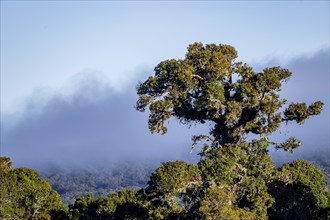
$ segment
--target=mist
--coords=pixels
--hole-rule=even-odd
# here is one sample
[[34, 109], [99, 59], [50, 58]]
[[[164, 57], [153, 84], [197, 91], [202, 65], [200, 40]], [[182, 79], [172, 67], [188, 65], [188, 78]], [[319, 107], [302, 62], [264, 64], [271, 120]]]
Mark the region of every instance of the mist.
[[42, 100], [43, 94], [34, 93], [27, 101], [22, 115], [14, 116], [4, 116], [2, 122], [1, 137], [2, 154], [11, 157], [15, 166], [26, 166], [38, 168], [50, 165], [55, 166], [91, 166], [112, 163], [118, 163], [130, 161], [151, 162], [158, 162], [166, 160], [187, 159], [194, 159], [197, 152], [191, 153], [191, 134], [199, 129], [192, 126], [190, 130], [185, 126], [179, 125], [176, 120], [171, 120], [168, 125], [169, 131], [167, 135], [151, 134], [148, 129], [148, 112], [143, 113], [136, 111], [134, 107], [137, 97], [135, 90], [136, 84], [128, 84], [126, 91], [116, 91], [105, 81], [106, 77], [100, 77], [100, 73], [89, 73], [77, 78], [74, 91], [69, 95], [53, 94], [43, 103], [38, 103], [34, 100]]
[[[72, 86], [74, 88], [70, 94], [64, 95], [59, 91], [52, 94], [40, 91], [33, 94], [26, 101], [21, 115], [2, 115], [1, 128], [1, 155], [11, 157], [16, 167], [26, 166], [38, 169], [49, 165], [74, 166], [89, 166], [128, 161], [156, 162], [180, 159], [191, 161], [196, 161], [198, 149], [191, 151], [191, 134], [208, 133], [208, 127], [198, 125], [189, 127], [178, 123], [175, 119], [169, 121], [167, 135], [150, 134], [147, 123], [148, 119], [148, 112], [141, 113], [134, 109], [137, 98], [135, 89], [138, 79], [132, 83], [129, 83], [123, 91], [117, 91], [112, 88], [104, 74], [97, 72], [91, 72], [87, 74], [79, 74]], [[308, 56], [300, 56], [284, 64], [274, 59], [264, 65], [255, 64], [256, 69], [268, 66], [280, 65], [291, 70], [293, 75], [289, 82], [283, 85], [282, 95], [289, 101], [311, 103], [318, 100], [324, 101], [325, 105], [321, 115], [309, 119], [303, 126], [291, 125], [282, 125], [281, 133], [273, 134], [273, 138], [280, 140], [293, 135], [302, 141], [302, 145], [293, 155], [269, 149], [276, 163], [283, 163], [298, 157], [314, 156], [329, 157], [329, 48]], [[145, 70], [147, 74], [139, 75], [139, 80], [145, 80], [147, 76], [152, 74], [152, 70]]]

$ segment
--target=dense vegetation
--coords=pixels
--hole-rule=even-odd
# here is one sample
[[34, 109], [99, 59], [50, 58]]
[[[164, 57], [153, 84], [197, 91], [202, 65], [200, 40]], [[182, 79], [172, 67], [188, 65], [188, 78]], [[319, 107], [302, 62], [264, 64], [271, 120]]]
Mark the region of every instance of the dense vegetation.
[[[246, 64], [236, 61], [237, 51], [229, 45], [204, 45], [196, 43], [188, 46], [188, 51], [184, 59], [162, 61], [155, 69], [155, 74], [139, 84], [137, 90], [139, 97], [136, 107], [140, 112], [149, 108], [149, 128], [151, 132], [166, 133], [165, 122], [173, 116], [185, 124], [209, 124], [211, 128], [210, 133], [193, 137], [193, 145], [202, 144], [201, 159], [195, 164], [189, 164], [183, 161], [178, 161], [162, 163], [151, 175], [147, 185], [139, 190], [126, 189], [95, 199], [93, 195], [80, 196], [66, 211], [57, 201], [49, 187], [44, 190], [44, 202], [48, 198], [54, 205], [55, 210], [51, 210], [44, 204], [43, 215], [31, 217], [31, 214], [24, 214], [22, 218], [33, 219], [48, 219], [53, 213], [53, 218], [70, 219], [330, 219], [330, 194], [327, 190], [323, 172], [311, 163], [304, 160], [298, 160], [276, 167], [267, 151], [270, 146], [292, 153], [301, 143], [293, 136], [282, 142], [271, 141], [269, 135], [279, 130], [283, 123], [294, 123], [303, 124], [309, 117], [320, 114], [323, 104], [320, 100], [308, 105], [304, 103], [293, 103], [287, 104], [287, 100], [280, 98], [279, 93], [283, 83], [291, 77], [291, 71], [278, 67], [266, 68], [259, 74]], [[18, 191], [10, 191], [10, 186], [17, 183], [9, 181], [16, 178], [16, 173], [1, 165], [2, 184], [1, 193], [10, 198], [11, 193], [18, 194]], [[9, 208], [2, 209], [1, 216], [5, 217], [8, 211], [23, 207], [28, 211], [35, 203], [19, 203], [19, 199], [6, 199], [3, 205]], [[40, 181], [35, 174], [29, 184], [23, 185], [27, 193], [35, 189], [29, 187]], [[47, 182], [42, 182], [42, 187], [49, 186]], [[22, 196], [32, 198], [28, 194]]]
[[156, 164], [128, 163], [121, 163], [119, 164], [112, 164], [104, 167], [90, 168], [61, 168], [57, 167], [46, 169], [41, 172], [41, 176], [49, 181], [53, 188], [55, 190], [59, 193], [64, 203], [68, 205], [73, 204], [78, 197], [85, 195], [92, 194], [96, 198], [102, 195], [109, 195], [122, 189], [139, 189], [146, 186], [149, 176], [156, 167]]
[[17, 219], [50, 219], [51, 217], [56, 218], [67, 209], [63, 204], [58, 193], [52, 189], [49, 183], [44, 179], [39, 177], [38, 173], [32, 169], [22, 168], [12, 169], [12, 164], [9, 157], [0, 157], [0, 219], [16, 220]]
[[[112, 165], [106, 168], [90, 169], [86, 168], [77, 169], [51, 168], [40, 172], [40, 175], [47, 180], [48, 180], [53, 189], [59, 193], [62, 200], [66, 205], [73, 204], [78, 197], [90, 194], [95, 196], [96, 200], [100, 196], [109, 195], [123, 189], [135, 189], [137, 190], [146, 187], [147, 183], [152, 172], [156, 168], [156, 164], [137, 163], [123, 163]], [[325, 177], [327, 190], [330, 191], [330, 161], [320, 157], [304, 158], [321, 170]]]
[[[178, 213], [186, 209], [191, 199], [187, 195], [192, 192], [182, 192], [188, 182], [192, 179], [192, 186], [199, 181], [199, 171], [197, 166], [192, 164], [189, 165], [182, 161], [164, 163], [152, 174], [148, 186], [138, 191], [134, 190], [121, 190], [114, 192], [109, 196], [100, 196], [96, 199], [94, 195], [87, 192], [105, 193], [109, 195], [106, 189], [100, 191], [92, 185], [87, 184], [86, 177], [76, 173], [73, 179], [80, 180], [81, 190], [75, 189], [77, 194], [84, 194], [75, 200], [74, 204], [67, 209], [60, 201], [57, 193], [51, 190], [49, 185], [46, 181], [41, 179], [35, 171], [25, 168], [14, 169], [16, 172], [9, 168], [11, 164], [9, 158], [1, 158], [1, 202], [0, 216], [4, 219], [48, 219], [52, 216], [52, 219], [131, 219], [162, 219], [166, 213], [167, 219], [176, 218]], [[296, 161], [290, 164], [286, 164], [277, 170], [287, 174], [290, 172], [295, 180], [290, 184], [284, 186], [279, 183], [269, 186], [270, 190], [273, 194], [276, 201], [272, 208], [277, 212], [269, 210], [269, 217], [275, 219], [311, 219], [315, 217], [326, 219], [326, 212], [330, 210], [326, 208], [315, 207], [315, 202], [326, 203], [329, 198], [327, 193], [324, 194], [324, 182], [322, 173], [307, 161]], [[210, 212], [212, 216], [216, 214], [218, 210], [208, 210], [213, 200], [199, 201], [202, 205], [195, 213], [203, 211]], [[213, 188], [210, 192], [214, 197], [219, 193], [216, 203], [223, 201], [225, 195]], [[180, 219], [204, 219], [200, 216], [181, 215]], [[159, 206], [159, 202], [166, 203], [171, 203], [172, 208]], [[77, 184], [68, 182], [68, 190]], [[17, 170], [25, 170], [23, 182], [22, 173]], [[97, 173], [87, 172], [95, 177]], [[37, 198], [43, 198], [39, 204]], [[27, 182], [26, 175], [30, 176]], [[13, 172], [10, 176], [9, 171]]]

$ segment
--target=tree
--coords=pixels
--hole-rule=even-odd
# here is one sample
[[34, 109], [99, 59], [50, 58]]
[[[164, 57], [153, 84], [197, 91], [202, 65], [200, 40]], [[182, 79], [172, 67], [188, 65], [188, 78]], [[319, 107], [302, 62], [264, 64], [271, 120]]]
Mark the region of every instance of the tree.
[[201, 184], [201, 177], [200, 172], [197, 166], [192, 164], [187, 164], [186, 162], [177, 160], [179, 161], [163, 163], [151, 176], [148, 185], [145, 189], [140, 190], [140, 199], [150, 201], [149, 208], [149, 213], [152, 219], [171, 219], [186, 216], [189, 210], [196, 199], [196, 192]]
[[325, 190], [326, 186], [322, 172], [309, 162], [302, 160], [296, 160], [291, 163], [285, 164], [278, 168], [278, 178], [270, 184], [270, 190], [276, 201], [274, 205], [269, 209], [270, 219], [329, 219], [330, 215], [330, 192]]
[[12, 169], [12, 164], [9, 157], [0, 157], [0, 219], [58, 219], [66, 210], [57, 192], [54, 191], [46, 180], [39, 177], [38, 173], [32, 169], [24, 168], [20, 168]]
[[[257, 73], [249, 66], [240, 62], [236, 62], [237, 52], [232, 46], [222, 45], [194, 43], [188, 47], [188, 51], [184, 59], [177, 59], [166, 60], [155, 66], [155, 74], [137, 86], [137, 92], [139, 96], [136, 107], [140, 111], [144, 111], [148, 105], [150, 111], [149, 120], [149, 131], [164, 134], [168, 131], [164, 124], [166, 120], [173, 116], [177, 118], [183, 123], [201, 123], [210, 122], [213, 126], [209, 137], [201, 136], [195, 137], [195, 142], [202, 139], [213, 140], [213, 147], [223, 147], [227, 144], [238, 144], [246, 140], [246, 135], [250, 133], [266, 136], [278, 130], [282, 122], [294, 121], [301, 124], [310, 116], [320, 114], [323, 106], [322, 102], [318, 101], [308, 106], [304, 103], [290, 103], [283, 112], [280, 111], [288, 101], [279, 97], [278, 93], [281, 89], [282, 83], [288, 80], [292, 73], [287, 69], [279, 67], [265, 68], [263, 72]], [[301, 144], [293, 136], [283, 143], [275, 145], [278, 148], [290, 151]]]
[[[275, 142], [269, 139], [269, 135], [278, 130], [282, 123], [294, 122], [301, 124], [311, 116], [320, 114], [323, 104], [320, 100], [308, 106], [304, 103], [289, 103], [279, 95], [283, 83], [287, 81], [292, 74], [289, 70], [278, 66], [266, 68], [261, 72], [255, 72], [253, 68], [242, 62], [236, 62], [237, 53], [233, 46], [195, 43], [188, 46], [188, 51], [183, 59], [177, 59], [166, 60], [158, 64], [154, 69], [155, 73], [144, 82], [140, 82], [137, 87], [138, 100], [135, 108], [140, 111], [145, 111], [148, 107], [150, 112], [148, 122], [150, 131], [164, 134], [168, 131], [164, 123], [172, 117], [177, 118], [182, 124], [210, 124], [211, 128], [209, 135], [193, 136], [193, 148], [199, 141], [204, 141], [203, 149], [200, 153], [201, 158], [198, 164], [201, 179], [196, 189], [192, 191], [187, 187], [180, 188], [177, 180], [169, 180], [166, 173], [170, 170], [182, 170], [182, 165], [176, 164], [162, 165], [152, 176], [147, 189], [154, 189], [148, 192], [167, 192], [165, 196], [161, 194], [154, 194], [157, 198], [149, 196], [149, 201], [163, 201], [166, 195], [172, 195], [173, 201], [178, 201], [178, 192], [185, 192], [186, 197], [190, 198], [190, 204], [185, 205], [185, 215], [197, 219], [267, 219], [272, 212], [274, 217], [279, 213], [277, 208], [278, 204], [275, 200], [281, 200], [276, 195], [276, 187], [283, 176], [283, 172], [277, 171], [266, 148], [271, 145], [292, 153], [294, 149], [300, 146], [300, 141], [293, 136], [281, 143]], [[322, 201], [325, 211], [330, 204], [325, 205], [325, 189], [311, 187], [311, 192], [316, 199], [316, 203]], [[170, 206], [160, 206], [163, 214], [158, 218], [166, 218], [167, 213], [171, 213]], [[294, 192], [299, 194], [305, 192], [305, 187], [299, 182]], [[289, 192], [292, 183], [284, 182], [282, 186]], [[324, 179], [318, 177], [317, 181], [324, 183]], [[260, 138], [249, 139], [250, 134], [254, 136]], [[178, 177], [185, 181], [187, 176]], [[302, 207], [295, 206], [296, 211]], [[164, 175], [160, 171], [167, 170]], [[160, 191], [156, 186], [162, 186]], [[317, 182], [318, 187], [323, 185]], [[179, 187], [179, 191], [174, 187]]]
[[122, 190], [107, 196], [102, 196], [95, 200], [93, 195], [82, 196], [77, 199], [73, 205], [68, 208], [70, 208], [69, 212], [68, 219], [78, 220], [82, 219], [83, 220], [88, 219], [92, 220], [113, 219], [146, 219], [148, 215], [147, 209], [144, 207], [143, 200], [138, 200], [137, 196], [136, 191], [132, 190]]

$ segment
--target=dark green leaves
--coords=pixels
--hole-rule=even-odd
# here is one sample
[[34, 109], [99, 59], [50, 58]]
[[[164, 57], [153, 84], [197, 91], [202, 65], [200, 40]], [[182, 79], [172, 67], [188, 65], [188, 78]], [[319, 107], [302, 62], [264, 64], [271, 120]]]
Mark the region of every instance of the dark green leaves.
[[11, 160], [7, 157], [0, 157], [0, 219], [50, 219], [56, 212], [63, 212], [65, 208], [57, 192], [53, 191], [48, 182], [44, 179], [40, 178], [36, 171], [26, 168], [21, 168], [11, 169]]
[[[150, 76], [146, 81], [138, 85], [137, 90], [139, 97], [136, 107], [138, 111], [143, 111], [149, 106], [150, 113], [148, 122], [150, 131], [164, 134], [168, 131], [164, 123], [173, 116], [183, 123], [202, 123], [209, 122], [212, 127], [210, 133], [215, 143], [209, 146], [224, 145], [228, 143], [233, 144], [245, 141], [249, 133], [260, 135], [269, 135], [279, 129], [282, 122], [295, 121], [301, 124], [308, 118], [321, 112], [324, 103], [318, 101], [307, 107], [305, 103], [290, 104], [284, 112], [280, 112], [287, 101], [281, 98], [278, 93], [281, 89], [283, 83], [291, 77], [292, 73], [287, 69], [278, 66], [263, 69], [263, 72], [257, 73], [249, 65], [234, 61], [237, 56], [236, 50], [228, 45], [222, 45], [194, 43], [188, 47], [188, 51], [184, 59], [172, 59], [161, 62], [156, 66], [154, 76]], [[298, 146], [299, 141], [291, 139], [276, 147], [289, 151]]]
[[184, 60], [165, 60], [155, 67], [155, 75], [150, 77], [144, 82], [139, 84], [137, 88], [139, 99], [136, 106], [137, 110], [143, 111], [148, 105], [150, 110], [149, 128], [153, 132], [166, 133], [164, 122], [170, 118], [167, 116], [175, 116], [182, 122], [186, 123], [195, 122], [203, 122], [206, 120], [216, 120], [222, 117], [225, 110], [228, 90], [230, 86], [230, 80], [232, 72], [232, 64], [235, 57], [236, 59], [236, 52], [233, 47], [226, 45], [206, 45], [205, 47], [201, 44], [197, 43], [189, 46], [188, 51]]
[[320, 114], [322, 110], [324, 104], [320, 101], [318, 101], [314, 103], [307, 107], [306, 103], [291, 103], [288, 108], [284, 111], [284, 116], [286, 117], [282, 120], [289, 122], [287, 121], [295, 121], [300, 124], [303, 124], [305, 120], [311, 116]]
[[301, 144], [299, 140], [296, 139], [296, 137], [290, 137], [290, 138], [286, 140], [282, 143], [278, 144], [275, 144], [275, 148], [278, 149], [283, 149], [285, 151], [289, 151], [287, 152], [293, 153], [293, 150], [296, 148], [300, 147]]

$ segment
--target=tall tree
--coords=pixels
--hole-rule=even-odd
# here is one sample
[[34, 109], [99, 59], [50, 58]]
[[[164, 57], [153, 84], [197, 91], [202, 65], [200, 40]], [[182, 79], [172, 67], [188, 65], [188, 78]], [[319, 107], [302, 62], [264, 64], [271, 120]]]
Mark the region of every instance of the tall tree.
[[[202, 139], [213, 140], [213, 146], [217, 147], [244, 142], [249, 133], [266, 136], [278, 130], [282, 122], [288, 122], [292, 121], [302, 124], [309, 116], [320, 114], [323, 106], [322, 102], [318, 101], [308, 106], [304, 103], [291, 103], [286, 106], [287, 100], [280, 98], [278, 93], [281, 89], [282, 83], [288, 80], [292, 73], [287, 69], [279, 67], [266, 68], [260, 73], [256, 72], [247, 64], [235, 61], [237, 53], [233, 46], [222, 45], [194, 43], [188, 47], [188, 52], [183, 59], [176, 59], [166, 60], [158, 64], [155, 68], [155, 74], [137, 86], [137, 92], [139, 96], [136, 107], [140, 111], [144, 111], [148, 106], [150, 111], [149, 120], [149, 128], [151, 132], [156, 132], [164, 134], [168, 131], [164, 122], [173, 116], [177, 118], [183, 123], [201, 123], [210, 122], [213, 126], [209, 137], [199, 136], [193, 139], [197, 141]], [[290, 152], [301, 144], [294, 136], [282, 143], [270, 143], [275, 144], [276, 148], [282, 148]]]
[[12, 164], [9, 157], [0, 157], [0, 219], [64, 219], [60, 216], [64, 215], [66, 208], [63, 204], [58, 193], [52, 189], [50, 185], [46, 180], [41, 178], [36, 171], [26, 168], [20, 168], [12, 169]]
[[[311, 116], [320, 114], [323, 104], [320, 100], [308, 105], [304, 103], [289, 103], [279, 95], [283, 83], [287, 81], [292, 74], [288, 69], [277, 67], [266, 68], [261, 72], [256, 72], [247, 64], [235, 61], [238, 52], [230, 45], [222, 45], [194, 43], [188, 47], [188, 51], [183, 59], [164, 60], [155, 67], [155, 74], [137, 85], [138, 100], [135, 108], [140, 111], [145, 111], [148, 107], [150, 112], [148, 124], [150, 131], [164, 134], [168, 131], [164, 123], [173, 116], [184, 124], [207, 123], [212, 126], [209, 135], [193, 136], [193, 147], [200, 141], [204, 141], [204, 147], [200, 153], [201, 159], [198, 164], [200, 180], [193, 188], [188, 184], [181, 188], [180, 181], [171, 179], [170, 173], [188, 166], [181, 163], [171, 163], [163, 165], [153, 174], [148, 186], [143, 192], [150, 201], [163, 201], [159, 203], [153, 203], [153, 210], [160, 210], [163, 219], [171, 219], [174, 213], [176, 218], [209, 219], [265, 219], [287, 213], [287, 208], [277, 202], [284, 198], [285, 192], [303, 193], [311, 198], [322, 199], [322, 203], [317, 203], [308, 206], [315, 209], [309, 213], [317, 213], [320, 217], [324, 217], [329, 205], [326, 201], [330, 197], [321, 186], [316, 191], [308, 181], [296, 181], [293, 169], [291, 174], [285, 167], [281, 170], [277, 170], [267, 150], [268, 145], [274, 145], [276, 149], [283, 149], [292, 153], [294, 149], [300, 146], [300, 141], [293, 136], [281, 143], [274, 142], [268, 138], [270, 134], [278, 130], [282, 123], [294, 122], [301, 124]], [[195, 173], [187, 170], [182, 178], [182, 184]], [[315, 185], [324, 186], [324, 180], [320, 175]], [[279, 184], [284, 187], [280, 198], [276, 195], [279, 191]], [[189, 203], [183, 204], [182, 198], [189, 198]], [[303, 204], [292, 207], [296, 210], [301, 209]], [[252, 134], [255, 139], [247, 138]], [[290, 181], [283, 182], [283, 178]]]

